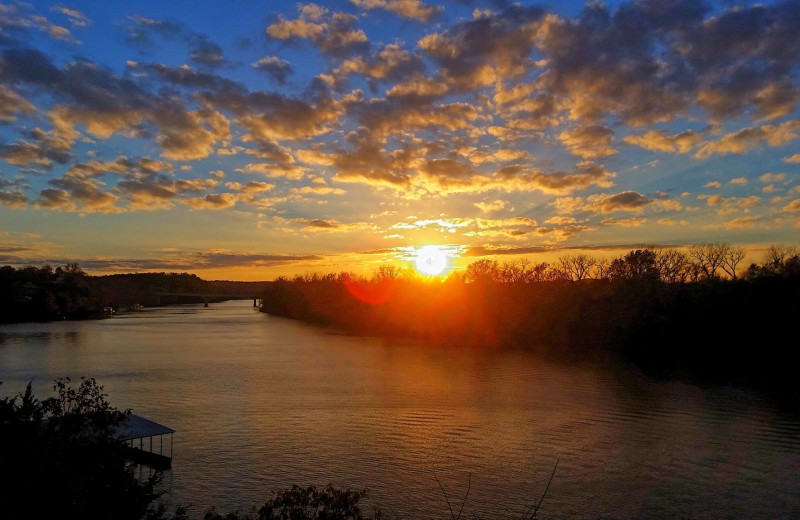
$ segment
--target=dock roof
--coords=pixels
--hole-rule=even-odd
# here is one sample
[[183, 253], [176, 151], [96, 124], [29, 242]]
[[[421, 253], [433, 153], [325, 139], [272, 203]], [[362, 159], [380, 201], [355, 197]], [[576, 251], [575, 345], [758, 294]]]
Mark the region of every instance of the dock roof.
[[174, 433], [175, 430], [140, 416], [134, 414], [130, 414], [125, 422], [116, 428], [115, 437], [120, 440], [130, 440], [161, 435]]

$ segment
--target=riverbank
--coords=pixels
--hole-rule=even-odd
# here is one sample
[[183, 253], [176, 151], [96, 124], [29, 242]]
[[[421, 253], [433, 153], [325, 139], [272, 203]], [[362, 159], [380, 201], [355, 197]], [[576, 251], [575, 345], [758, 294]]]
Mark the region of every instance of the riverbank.
[[416, 337], [435, 344], [477, 345], [496, 348], [511, 347], [529, 349], [556, 355], [585, 358], [607, 351], [619, 354], [656, 375], [666, 376], [678, 374], [689, 379], [748, 385], [783, 390], [797, 396], [791, 350], [783, 338], [792, 337], [796, 316], [800, 315], [800, 277], [745, 280], [710, 280], [692, 283], [592, 280], [577, 282], [556, 281], [535, 283], [436, 283], [402, 280], [349, 282], [345, 280], [288, 281], [272, 284], [264, 293], [262, 311], [274, 315], [337, 326], [353, 332], [390, 337]]
[[251, 299], [262, 292], [268, 282], [207, 281], [187, 273], [137, 273], [101, 276], [90, 276], [83, 272], [77, 264], [70, 264], [63, 268], [39, 267], [27, 267], [18, 269], [8, 266], [0, 267], [0, 323], [41, 322], [68, 320], [81, 320], [103, 318], [116, 311], [181, 304], [222, 302], [231, 299]]

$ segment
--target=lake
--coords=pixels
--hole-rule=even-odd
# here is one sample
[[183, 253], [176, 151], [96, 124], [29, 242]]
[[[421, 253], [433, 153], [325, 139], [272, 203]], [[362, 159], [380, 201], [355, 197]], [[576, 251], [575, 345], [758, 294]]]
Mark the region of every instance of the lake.
[[449, 518], [447, 505], [434, 477], [438, 477], [456, 508], [472, 482], [462, 517], [517, 518], [544, 490], [557, 460], [558, 466], [539, 518], [700, 518], [800, 518], [800, 418], [754, 392], [724, 387], [702, 388], [685, 383], [656, 381], [622, 363], [578, 364], [546, 360], [526, 352], [432, 346], [416, 341], [354, 336], [256, 312], [251, 302], [235, 301], [220, 304], [158, 308], [97, 321], [0, 325], [0, 396], [20, 392], [31, 379], [38, 396], [47, 396], [54, 377], [95, 377], [109, 395], [111, 403], [176, 429], [174, 464], [164, 479], [172, 501], [192, 504], [195, 517], [213, 504], [223, 511], [260, 505], [277, 490], [295, 484], [337, 485], [370, 489], [370, 503], [399, 518]]

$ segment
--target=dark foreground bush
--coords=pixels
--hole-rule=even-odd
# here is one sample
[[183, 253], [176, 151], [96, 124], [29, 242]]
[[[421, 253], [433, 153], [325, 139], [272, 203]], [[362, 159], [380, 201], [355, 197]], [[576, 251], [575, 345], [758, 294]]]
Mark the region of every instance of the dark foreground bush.
[[204, 520], [366, 520], [370, 519], [377, 520], [383, 518], [379, 509], [375, 508], [371, 514], [366, 515], [362, 513], [360, 504], [361, 500], [367, 497], [367, 490], [358, 491], [336, 488], [329, 484], [326, 488], [318, 488], [314, 486], [302, 487], [296, 485], [291, 488], [277, 492], [274, 498], [268, 501], [259, 509], [248, 513], [234, 512], [226, 514], [221, 514], [213, 509], [205, 513]]

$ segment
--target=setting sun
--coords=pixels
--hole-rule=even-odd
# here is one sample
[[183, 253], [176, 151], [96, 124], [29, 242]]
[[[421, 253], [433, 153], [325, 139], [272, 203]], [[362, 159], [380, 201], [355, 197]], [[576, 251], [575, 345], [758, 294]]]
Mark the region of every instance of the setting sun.
[[421, 274], [433, 276], [439, 275], [446, 269], [448, 262], [448, 255], [443, 247], [433, 246], [424, 246], [417, 249], [414, 259], [416, 268]]

